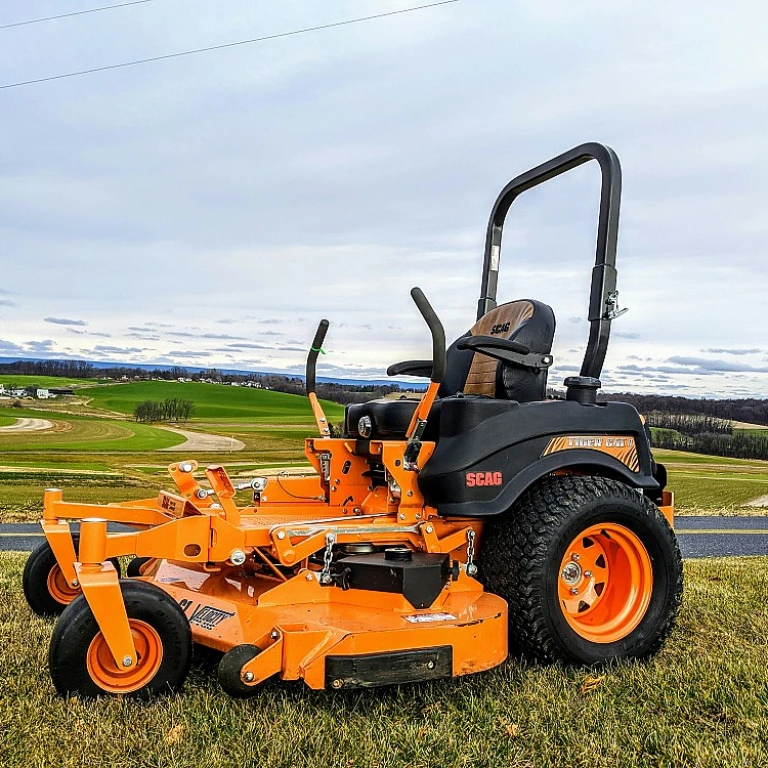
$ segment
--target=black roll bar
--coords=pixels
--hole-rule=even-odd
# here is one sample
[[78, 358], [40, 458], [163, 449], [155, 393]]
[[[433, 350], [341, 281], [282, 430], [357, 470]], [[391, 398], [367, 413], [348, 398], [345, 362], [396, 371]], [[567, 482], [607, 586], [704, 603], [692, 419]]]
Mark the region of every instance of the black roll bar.
[[592, 160], [599, 162], [602, 177], [595, 264], [592, 275], [589, 309], [590, 334], [581, 371], [582, 376], [599, 378], [606, 354], [612, 320], [618, 313], [616, 286], [617, 271], [615, 266], [621, 191], [621, 167], [616, 153], [608, 146], [593, 141], [578, 146], [516, 177], [502, 190], [493, 207], [488, 226], [485, 247], [480, 299], [478, 306], [478, 320], [496, 305], [502, 234], [506, 216], [514, 200], [523, 192]]

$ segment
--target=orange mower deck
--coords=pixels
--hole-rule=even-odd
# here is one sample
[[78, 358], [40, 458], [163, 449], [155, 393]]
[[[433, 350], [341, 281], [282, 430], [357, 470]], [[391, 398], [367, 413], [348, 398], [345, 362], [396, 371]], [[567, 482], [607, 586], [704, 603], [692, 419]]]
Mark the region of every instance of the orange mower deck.
[[[81, 589], [100, 627], [98, 650], [89, 652], [89, 664], [105, 691], [119, 693], [145, 680], [142, 674], [127, 675], [125, 671], [157, 660], [142, 660], [139, 646], [152, 645], [151, 633], [138, 631], [123, 611], [118, 574], [108, 559], [128, 555], [149, 558], [137, 578], [165, 590], [184, 611], [196, 643], [224, 652], [246, 645], [258, 650], [238, 672], [242, 684], [254, 686], [275, 674], [285, 679], [303, 679], [311, 688], [360, 686], [462, 675], [498, 666], [507, 656], [507, 602], [484, 591], [482, 585], [467, 573], [467, 542], [475, 540], [481, 524], [473, 520], [442, 520], [426, 507], [416, 484], [417, 473], [402, 470], [403, 440], [371, 447], [392, 470], [392, 489], [371, 488], [362, 473], [367, 469], [346, 440], [307, 441], [307, 455], [319, 470], [344, 476], [344, 505], [323, 504], [323, 476], [270, 478], [249, 507], [236, 507], [233, 498], [236, 492], [222, 467], [212, 466], [204, 470], [211, 489], [203, 489], [194, 478], [196, 462], [175, 463], [168, 467], [179, 493], [161, 492], [156, 499], [103, 506], [66, 503], [56, 489], [45, 493], [43, 530], [58, 562], [56, 586], [74, 597]], [[339, 583], [339, 576], [324, 573], [321, 556], [331, 541], [334, 546], [369, 549], [401, 548], [397, 557], [443, 556], [442, 576], [435, 593], [410, 600], [405, 594]], [[66, 520], [81, 520], [78, 560]], [[107, 520], [135, 526], [135, 533], [107, 533]], [[331, 501], [341, 496], [341, 488], [330, 484]], [[420, 460], [427, 460], [431, 446], [423, 445]], [[219, 503], [211, 503], [212, 489]]]

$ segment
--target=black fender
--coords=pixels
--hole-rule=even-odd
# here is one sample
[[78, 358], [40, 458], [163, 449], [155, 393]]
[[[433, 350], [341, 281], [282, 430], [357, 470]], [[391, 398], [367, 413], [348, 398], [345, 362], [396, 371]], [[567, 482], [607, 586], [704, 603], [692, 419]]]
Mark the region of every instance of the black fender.
[[456, 516], [475, 517], [496, 516], [509, 510], [525, 491], [543, 477], [559, 471], [566, 471], [576, 474], [593, 475], [617, 480], [652, 496], [661, 490], [659, 482], [651, 475], [634, 472], [613, 456], [592, 450], [573, 449], [545, 456], [516, 473], [512, 479], [501, 487], [497, 496], [487, 499], [470, 499], [453, 503], [442, 502], [437, 504], [438, 513], [442, 516]]

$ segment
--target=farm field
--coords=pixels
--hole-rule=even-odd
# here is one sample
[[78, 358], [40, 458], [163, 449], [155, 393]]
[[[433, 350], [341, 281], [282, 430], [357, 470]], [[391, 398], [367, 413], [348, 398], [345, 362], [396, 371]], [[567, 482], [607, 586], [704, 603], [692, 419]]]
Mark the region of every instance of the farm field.
[[679, 622], [665, 649], [648, 664], [621, 664], [601, 671], [525, 664], [513, 659], [491, 672], [456, 680], [352, 692], [313, 692], [299, 683], [267, 682], [253, 700], [231, 700], [217, 686], [213, 659], [199, 658], [181, 695], [145, 705], [117, 700], [82, 702], [55, 698], [46, 659], [52, 624], [31, 614], [20, 589], [24, 554], [0, 553], [0, 725], [3, 768], [27, 766], [146, 765], [212, 767], [245, 764], [292, 768], [299, 765], [328, 767], [533, 766], [543, 768], [610, 766], [664, 766], [744, 768], [768, 764], [768, 668], [764, 663], [768, 616], [764, 609], [768, 575], [759, 558], [699, 560], [685, 563], [686, 590]]
[[[148, 400], [163, 400], [169, 398], [178, 398], [192, 401], [195, 405], [192, 422], [244, 421], [275, 425], [312, 424], [312, 413], [307, 398], [275, 391], [199, 383], [159, 382], [137, 382], [130, 384], [125, 384], [82, 390], [79, 394], [91, 398], [90, 404], [98, 408], [128, 415], [132, 414], [137, 403]], [[343, 417], [343, 407], [323, 400], [323, 406], [329, 419], [336, 422]]]
[[744, 514], [751, 509], [760, 514], [766, 514], [766, 509], [758, 507], [741, 507], [751, 501], [768, 494], [768, 462], [753, 460], [733, 459], [674, 451], [654, 450], [656, 459], [667, 466], [670, 487], [675, 493], [678, 514]]
[[0, 383], [7, 388], [10, 384], [21, 388], [29, 386], [37, 385], [41, 387], [64, 387], [68, 386], [79, 387], [89, 385], [106, 383], [108, 379], [80, 379], [52, 376], [21, 375], [11, 374], [0, 374]]

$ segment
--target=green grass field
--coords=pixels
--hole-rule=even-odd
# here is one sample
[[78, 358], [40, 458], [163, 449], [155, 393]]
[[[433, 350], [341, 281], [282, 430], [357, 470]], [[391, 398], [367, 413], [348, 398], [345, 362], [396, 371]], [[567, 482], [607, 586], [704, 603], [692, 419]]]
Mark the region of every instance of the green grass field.
[[0, 376], [0, 384], [4, 384], [7, 389], [10, 385], [20, 387], [20, 388], [30, 386], [37, 385], [41, 387], [59, 387], [92, 385], [95, 383], [103, 383], [107, 381], [106, 379], [75, 379], [63, 377], [46, 376], [10, 375], [4, 374]]
[[0, 432], [0, 456], [6, 456], [10, 452], [78, 450], [86, 450], [94, 452], [107, 451], [149, 451], [170, 447], [184, 441], [180, 435], [150, 425], [96, 418], [28, 409], [13, 409], [12, 410], [13, 421], [17, 418], [40, 418], [56, 422], [58, 426], [55, 432]]
[[669, 473], [669, 486], [675, 493], [678, 512], [684, 514], [733, 514], [745, 511], [741, 506], [768, 493], [768, 462], [707, 456], [676, 451], [655, 450], [654, 455], [658, 461], [666, 465]]
[[211, 660], [197, 662], [182, 694], [145, 705], [117, 700], [82, 702], [55, 698], [46, 667], [52, 624], [34, 616], [25, 605], [20, 586], [24, 555], [7, 553], [0, 555], [0, 760], [3, 767], [109, 765], [211, 768], [238, 765], [335, 768], [411, 766], [415, 768], [515, 766], [531, 768], [579, 768], [612, 767], [752, 768], [768, 765], [768, 667], [765, 662], [767, 572], [760, 558], [686, 562], [686, 592], [679, 623], [665, 649], [648, 664], [623, 664], [606, 670], [529, 666], [513, 660], [486, 674], [435, 683], [342, 693], [310, 691], [300, 683], [267, 682], [255, 699], [231, 700], [218, 688]]
[[[178, 398], [192, 401], [195, 405], [193, 421], [244, 421], [280, 425], [312, 423], [312, 413], [307, 398], [279, 392], [228, 386], [196, 383], [162, 382], [138, 382], [84, 390], [80, 394], [92, 398], [91, 404], [96, 407], [128, 415], [132, 414], [137, 403], [148, 400], [163, 400], [169, 398]], [[336, 422], [343, 417], [343, 407], [323, 400], [323, 406], [329, 419]]]

